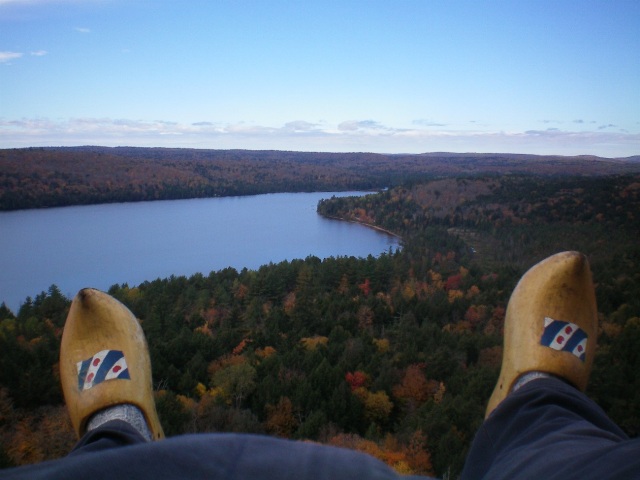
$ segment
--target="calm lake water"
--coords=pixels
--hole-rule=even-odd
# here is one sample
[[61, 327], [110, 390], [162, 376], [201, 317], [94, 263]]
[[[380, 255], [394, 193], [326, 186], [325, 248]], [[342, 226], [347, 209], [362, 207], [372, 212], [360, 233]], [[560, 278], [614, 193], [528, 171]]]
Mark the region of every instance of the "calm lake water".
[[198, 272], [205, 274], [228, 267], [254, 269], [265, 264], [315, 255], [319, 257], [377, 255], [399, 246], [397, 238], [360, 225], [323, 218], [316, 213], [317, 201], [333, 196], [362, 195], [357, 192], [325, 193], [274, 194], [253, 196], [97, 205], [8, 212], [0, 212], [0, 301], [16, 312], [28, 296], [34, 297], [54, 283], [70, 299], [82, 288], [89, 286], [105, 290], [114, 284], [137, 285], [145, 281], [177, 275], [189, 276]]

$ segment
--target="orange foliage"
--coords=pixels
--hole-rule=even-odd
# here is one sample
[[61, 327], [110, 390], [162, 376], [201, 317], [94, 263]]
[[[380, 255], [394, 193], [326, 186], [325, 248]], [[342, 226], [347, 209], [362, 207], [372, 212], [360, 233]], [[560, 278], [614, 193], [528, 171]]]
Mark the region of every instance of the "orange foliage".
[[361, 291], [365, 297], [369, 295], [371, 291], [370, 279], [369, 281], [368, 277], [362, 284], [358, 284], [358, 287]]
[[480, 290], [475, 284], [468, 289], [466, 296], [467, 299], [470, 299], [476, 296], [480, 293]]
[[65, 407], [59, 406], [57, 407], [42, 407], [32, 414], [21, 419], [13, 417], [14, 424], [9, 425], [9, 429], [4, 431], [0, 439], [7, 445], [6, 452], [15, 465], [22, 465], [36, 463], [61, 457], [68, 454], [76, 442], [75, 434], [71, 426]]
[[383, 453], [381, 448], [374, 442], [365, 439], [356, 434], [337, 434], [328, 441], [329, 445], [359, 451], [373, 456], [383, 461]]
[[201, 326], [194, 329], [194, 332], [200, 333], [207, 336], [212, 337], [213, 337], [213, 333], [207, 324]]
[[177, 395], [176, 397], [182, 406], [185, 411], [195, 411], [197, 404], [194, 399], [187, 397], [183, 395]]
[[362, 438], [358, 435], [341, 433], [330, 438], [328, 443], [333, 446], [355, 450], [372, 456], [382, 461], [402, 475], [433, 475], [433, 470], [431, 462], [431, 456], [426, 445], [426, 438], [419, 429], [411, 437], [407, 445], [403, 445], [398, 442], [397, 438], [388, 433], [382, 442], [376, 442]]
[[248, 360], [244, 356], [240, 355], [226, 355], [209, 363], [207, 370], [210, 377], [212, 376], [217, 372], [224, 369], [234, 365], [239, 365], [244, 363]]
[[431, 456], [427, 447], [427, 437], [423, 434], [422, 430], [418, 430], [413, 433], [406, 451], [406, 458], [409, 465], [413, 472], [422, 475], [434, 475], [433, 468], [431, 461]]
[[280, 437], [289, 438], [294, 432], [298, 425], [298, 422], [294, 415], [292, 401], [287, 397], [281, 397], [276, 406], [270, 404], [266, 406], [267, 415], [267, 419], [265, 423], [265, 427], [269, 433]]
[[256, 349], [256, 351], [255, 352], [257, 356], [264, 359], [264, 358], [268, 358], [273, 355], [277, 353], [276, 349], [270, 346], [265, 346], [267, 347]]
[[434, 380], [428, 380], [425, 375], [423, 370], [424, 366], [420, 364], [412, 364], [407, 367], [403, 376], [401, 383], [393, 388], [393, 393], [395, 397], [401, 400], [412, 409], [417, 408], [438, 391], [439, 384]]
[[232, 351], [232, 355], [238, 355], [242, 353], [244, 351], [248, 344], [252, 342], [252, 340], [250, 339], [243, 339]]

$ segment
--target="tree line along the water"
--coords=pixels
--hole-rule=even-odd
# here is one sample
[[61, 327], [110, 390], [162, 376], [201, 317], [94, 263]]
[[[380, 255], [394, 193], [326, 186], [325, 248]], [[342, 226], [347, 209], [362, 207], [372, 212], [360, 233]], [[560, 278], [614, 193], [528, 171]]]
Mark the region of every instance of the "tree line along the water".
[[[136, 286], [114, 285], [108, 292], [127, 305], [140, 319], [149, 342], [159, 413], [167, 434], [213, 431], [256, 432], [359, 449], [377, 456], [401, 472], [457, 476], [483, 413], [501, 363], [501, 335], [506, 305], [512, 288], [528, 266], [559, 250], [576, 249], [587, 254], [592, 264], [599, 308], [600, 341], [588, 393], [632, 436], [640, 434], [640, 392], [637, 347], [640, 341], [640, 250], [637, 244], [640, 213], [640, 180], [637, 176], [544, 178], [527, 176], [450, 179], [408, 184], [378, 194], [355, 198], [333, 198], [318, 205], [321, 214], [371, 224], [400, 234], [404, 248], [375, 257], [309, 258], [266, 265], [256, 270], [228, 270], [146, 282]], [[16, 314], [0, 306], [0, 465], [7, 466], [66, 455], [74, 440], [62, 402], [57, 368], [60, 336], [70, 301], [55, 286], [26, 301]]]
[[70, 205], [247, 195], [282, 192], [367, 190], [401, 185], [410, 180], [461, 175], [529, 173], [552, 175], [562, 174], [599, 175], [640, 171], [640, 163], [635, 158], [623, 159], [502, 154], [457, 154], [447, 153], [391, 155], [367, 153], [340, 153], [162, 148], [106, 147], [44, 147], [40, 148], [0, 149], [0, 210], [52, 207]]

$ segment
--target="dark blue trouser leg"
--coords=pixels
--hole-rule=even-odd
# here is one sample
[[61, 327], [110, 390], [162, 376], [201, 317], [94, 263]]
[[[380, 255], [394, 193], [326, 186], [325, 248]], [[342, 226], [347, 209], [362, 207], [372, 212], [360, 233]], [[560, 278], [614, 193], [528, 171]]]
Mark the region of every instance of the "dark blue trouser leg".
[[511, 394], [501, 403], [480, 428], [470, 450], [462, 475], [463, 479], [511, 479], [533, 478], [538, 479], [599, 478], [640, 478], [640, 439], [630, 439], [611, 421], [600, 407], [579, 391], [555, 377], [531, 381], [516, 392]]
[[[380, 461], [368, 455], [353, 451], [303, 442], [297, 442], [270, 437], [244, 434], [212, 434], [184, 435], [155, 442], [143, 442], [135, 431], [114, 422], [108, 422], [85, 436], [70, 455], [56, 460], [0, 471], [0, 478], [8, 480], [61, 480], [76, 479], [109, 480], [113, 479], [196, 480], [204, 479], [219, 480], [351, 480], [355, 479], [378, 480], [400, 480], [399, 476], [389, 467]], [[401, 477], [406, 479], [429, 480], [425, 477]]]

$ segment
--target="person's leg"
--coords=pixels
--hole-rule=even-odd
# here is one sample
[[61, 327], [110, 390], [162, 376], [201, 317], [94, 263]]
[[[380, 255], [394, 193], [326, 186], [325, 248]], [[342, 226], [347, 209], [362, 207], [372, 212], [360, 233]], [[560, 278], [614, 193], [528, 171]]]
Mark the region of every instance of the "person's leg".
[[71, 454], [78, 454], [122, 446], [134, 445], [151, 441], [152, 436], [143, 414], [136, 406], [125, 404], [111, 407], [102, 410], [91, 417], [87, 423], [87, 431], [75, 446]]
[[621, 430], [609, 420], [602, 410], [582, 393], [587, 383], [595, 350], [597, 327], [597, 311], [590, 271], [585, 257], [575, 252], [565, 252], [550, 257], [529, 270], [519, 282], [510, 299], [505, 320], [504, 349], [501, 373], [487, 408], [486, 420], [478, 432], [466, 461], [463, 478], [580, 478], [609, 471], [614, 467], [633, 467], [630, 463], [619, 462], [629, 449], [638, 449], [638, 443], [629, 441]]
[[468, 455], [462, 477], [466, 479], [561, 478], [638, 478], [640, 471], [640, 440], [629, 440], [619, 427], [611, 421], [602, 409], [584, 394], [565, 382], [555, 377], [535, 379], [505, 398], [479, 429]]
[[135, 316], [122, 304], [107, 294], [91, 289], [82, 289], [74, 299], [66, 321], [62, 338], [60, 358], [61, 381], [67, 407], [72, 423], [81, 442], [74, 448], [73, 454], [95, 450], [101, 446], [108, 448], [159, 439], [164, 436], [157, 414], [153, 394], [149, 354], [144, 334]]
[[128, 422], [121, 420], [111, 420], [94, 429], [87, 431], [78, 442], [68, 456], [78, 455], [120, 447], [142, 444], [148, 442], [143, 435]]

